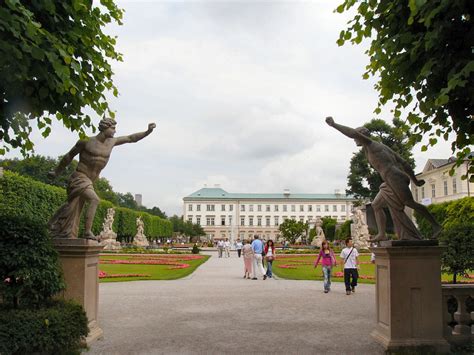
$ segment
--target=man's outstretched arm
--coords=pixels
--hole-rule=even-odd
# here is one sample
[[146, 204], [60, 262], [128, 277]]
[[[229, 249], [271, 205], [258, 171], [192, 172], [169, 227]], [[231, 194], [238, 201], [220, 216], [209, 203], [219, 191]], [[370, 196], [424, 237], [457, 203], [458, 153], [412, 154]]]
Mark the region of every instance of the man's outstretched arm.
[[326, 122], [329, 126], [333, 127], [348, 137], [353, 139], [357, 139], [367, 144], [369, 144], [372, 142], [370, 138], [362, 134], [356, 130], [350, 127], [345, 126], [335, 123], [334, 119], [331, 117], [326, 117]]
[[151, 122], [148, 126], [148, 130], [143, 132], [135, 133], [127, 136], [117, 137], [116, 140], [115, 145], [119, 145], [127, 143], [134, 143], [144, 138], [150, 134], [151, 134], [154, 129], [156, 128], [156, 124]]

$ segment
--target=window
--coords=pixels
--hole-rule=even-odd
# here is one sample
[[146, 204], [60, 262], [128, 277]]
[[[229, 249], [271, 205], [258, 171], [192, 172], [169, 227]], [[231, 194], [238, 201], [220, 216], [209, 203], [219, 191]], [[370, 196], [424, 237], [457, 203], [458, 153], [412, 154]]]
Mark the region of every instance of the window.
[[337, 205], [333, 205], [333, 212], [337, 212]]
[[199, 211], [201, 211], [201, 205], [199, 204], [196, 205], [196, 210]]
[[292, 221], [293, 220], [296, 220], [296, 216], [291, 216]]
[[262, 205], [257, 205], [257, 211], [260, 212], [262, 211]]
[[266, 212], [270, 212], [271, 210], [271, 206], [270, 205], [266, 205]]
[[300, 212], [304, 212], [304, 205], [300, 205]]
[[344, 221], [346, 220], [346, 216], [341, 216], [341, 220], [345, 220]]
[[312, 205], [308, 205], [308, 212], [312, 212], [313, 210], [312, 206], [313, 207]]
[[285, 221], [289, 218], [286, 216], [284, 216], [282, 217], [283, 221]]
[[257, 218], [257, 226], [262, 226], [262, 218], [263, 217], [259, 216]]
[[325, 205], [325, 212], [329, 212], [329, 205]]
[[421, 187], [421, 198], [424, 199], [425, 197], [425, 191], [424, 187]]
[[295, 205], [291, 205], [291, 212], [295, 212], [296, 210], [296, 209]]
[[229, 211], [233, 211], [233, 206], [232, 203], [229, 207]]
[[189, 215], [191, 216], [188, 216], [188, 222], [191, 222], [192, 224], [193, 216]]
[[457, 182], [455, 177], [453, 177], [452, 185], [453, 189], [453, 194], [456, 194], [457, 192]]
[[446, 179], [443, 183], [444, 189], [444, 195], [447, 196], [448, 194], [448, 185]]
[[435, 184], [431, 184], [431, 190], [432, 198], [435, 198], [436, 196], [436, 188]]
[[192, 204], [189, 204], [188, 207], [188, 211], [193, 211], [193, 207]]
[[278, 205], [274, 205], [274, 211], [277, 212], [279, 211], [279, 206]]
[[199, 225], [201, 225], [201, 218], [202, 217], [198, 216], [196, 218], [196, 223]]
[[419, 192], [418, 194], [419, 189], [418, 188], [414, 188], [414, 195], [415, 201], [419, 201]]
[[228, 216], [229, 224], [230, 225], [232, 225], [232, 216]]
[[283, 205], [283, 212], [287, 212], [287, 205]]
[[321, 211], [320, 205], [316, 205], [316, 211], [319, 212]]
[[253, 218], [251, 215], [249, 218], [249, 226], [253, 226]]
[[209, 203], [206, 207], [206, 210], [209, 211], [215, 211], [215, 205], [209, 205]]
[[346, 210], [346, 206], [345, 205], [341, 205], [341, 212], [345, 212]]
[[240, 224], [241, 226], [245, 226], [245, 217], [241, 217], [240, 220]]
[[225, 226], [225, 216], [221, 216], [221, 225], [224, 226]]
[[270, 226], [270, 218], [268, 215], [266, 218], [266, 226]]
[[244, 212], [245, 212], [245, 205], [241, 205], [241, 211]]
[[277, 216], [274, 217], [274, 222], [275, 226], [279, 226], [279, 217]]
[[304, 216], [300, 216], [299, 218], [300, 222], [304, 222]]
[[221, 205], [221, 211], [225, 211], [226, 209], [226, 205], [222, 204], [224, 205]]
[[206, 225], [209, 226], [214, 226], [215, 224], [215, 218], [211, 216], [206, 216]]

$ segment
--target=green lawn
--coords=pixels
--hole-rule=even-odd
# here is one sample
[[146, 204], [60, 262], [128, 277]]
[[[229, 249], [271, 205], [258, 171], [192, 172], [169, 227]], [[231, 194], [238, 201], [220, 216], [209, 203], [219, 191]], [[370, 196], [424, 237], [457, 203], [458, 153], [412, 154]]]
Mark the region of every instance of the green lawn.
[[[280, 255], [273, 263], [273, 272], [279, 277], [287, 279], [302, 280], [323, 280], [322, 269], [321, 264], [314, 270], [314, 263], [318, 255], [299, 255], [295, 256], [289, 255]], [[370, 263], [370, 255], [362, 255], [358, 258], [361, 263], [359, 271], [359, 283], [375, 283], [375, 279], [371, 279], [371, 277], [375, 277], [375, 265]], [[338, 265], [333, 268], [332, 280], [338, 282], [343, 282], [343, 277], [337, 277], [335, 274], [342, 271], [341, 266], [341, 262], [338, 257]], [[445, 281], [452, 282], [452, 275], [442, 274], [442, 280]], [[458, 282], [469, 281], [469, 278], [459, 277], [458, 275]], [[295, 268], [281, 268], [281, 266], [287, 265]], [[369, 278], [364, 279], [364, 277], [369, 277]]]
[[140, 254], [131, 254], [127, 255], [100, 255], [100, 261], [117, 260], [126, 260], [130, 261], [151, 260], [155, 261], [159, 259], [177, 263], [188, 264], [189, 267], [177, 269], [170, 269], [171, 265], [145, 265], [123, 264], [99, 264], [99, 270], [108, 274], [146, 274], [151, 276], [122, 277], [106, 278], [100, 278], [100, 282], [113, 282], [124, 281], [147, 280], [172, 280], [181, 278], [190, 275], [198, 267], [209, 259], [209, 256], [205, 255], [198, 255], [202, 258], [194, 260], [186, 260], [186, 257], [190, 254], [178, 255], [158, 255], [148, 256]]

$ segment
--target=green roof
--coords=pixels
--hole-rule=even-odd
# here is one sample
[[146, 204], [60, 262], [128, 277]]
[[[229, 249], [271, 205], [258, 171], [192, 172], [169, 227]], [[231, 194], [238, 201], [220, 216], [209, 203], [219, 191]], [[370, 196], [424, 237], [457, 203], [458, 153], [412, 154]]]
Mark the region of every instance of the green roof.
[[281, 193], [229, 193], [221, 188], [203, 188], [183, 198], [183, 200], [206, 200], [210, 199], [227, 200], [235, 199], [239, 200], [268, 199], [293, 200], [348, 200], [354, 200], [353, 196], [342, 194], [327, 194], [305, 193], [291, 193], [287, 194]]

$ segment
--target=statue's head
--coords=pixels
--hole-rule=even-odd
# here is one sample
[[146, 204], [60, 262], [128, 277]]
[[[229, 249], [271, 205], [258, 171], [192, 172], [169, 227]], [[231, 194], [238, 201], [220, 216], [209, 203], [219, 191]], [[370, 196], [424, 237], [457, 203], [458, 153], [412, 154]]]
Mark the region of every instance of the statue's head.
[[106, 133], [107, 136], [113, 137], [113, 136], [115, 133], [116, 122], [114, 119], [110, 118], [103, 118], [99, 123], [99, 131], [102, 132]]
[[[370, 137], [370, 132], [366, 127], [362, 126], [355, 129], [357, 132], [363, 134], [365, 136]], [[356, 145], [358, 146], [362, 146], [363, 144], [363, 142], [356, 138], [355, 139]]]

